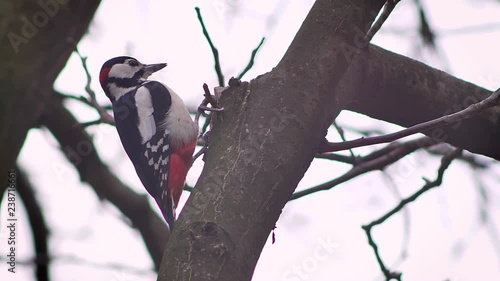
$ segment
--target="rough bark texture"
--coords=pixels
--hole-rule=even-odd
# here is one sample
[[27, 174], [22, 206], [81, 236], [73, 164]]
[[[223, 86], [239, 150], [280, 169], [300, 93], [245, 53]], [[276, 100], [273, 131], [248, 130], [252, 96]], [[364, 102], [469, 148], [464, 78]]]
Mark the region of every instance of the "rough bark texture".
[[328, 127], [339, 112], [336, 87], [350, 62], [343, 52], [342, 45], [350, 46], [355, 50], [362, 44], [361, 39], [384, 1], [337, 1], [317, 0], [280, 64], [273, 71], [240, 86], [225, 91], [220, 103], [225, 109], [223, 117], [216, 120], [211, 136], [211, 146], [206, 158], [205, 167], [195, 189], [184, 208], [167, 245], [159, 274], [159, 280], [250, 280], [259, 256], [268, 236], [286, 203], [311, 162], [318, 146], [325, 136]]
[[100, 159], [93, 144], [93, 141], [67, 109], [63, 107], [61, 98], [54, 94], [53, 101], [42, 118], [42, 124], [48, 128], [60, 144], [62, 150], [68, 159], [76, 168], [80, 176], [82, 181], [89, 183], [99, 197], [108, 201], [114, 205], [130, 220], [132, 227], [136, 228], [141, 234], [157, 270], [159, 267], [167, 240], [168, 230], [165, 223], [161, 217], [152, 210], [148, 201], [149, 195], [145, 194], [138, 194], [125, 185], [115, 176], [111, 173], [109, 169]]
[[[100, 1], [96, 0], [80, 1], [39, 1], [43, 3], [52, 2], [52, 12], [47, 12], [38, 1], [2, 0], [0, 4], [0, 77], [0, 113], [0, 177], [4, 178], [8, 169], [15, 168], [15, 161], [29, 129], [36, 125], [45, 104], [50, 98], [53, 83], [65, 64], [75, 45], [87, 29], [89, 24]], [[0, 193], [2, 195], [6, 184], [2, 183], [0, 187]]]
[[[339, 86], [340, 100], [344, 108], [406, 127], [437, 118], [460, 110], [489, 96], [492, 92], [454, 77], [444, 72], [430, 67], [420, 62], [393, 53], [372, 45], [369, 50], [355, 57], [345, 77]], [[486, 110], [472, 118], [441, 128], [434, 129], [424, 133], [429, 136], [476, 153], [500, 160], [500, 105], [493, 108]]]

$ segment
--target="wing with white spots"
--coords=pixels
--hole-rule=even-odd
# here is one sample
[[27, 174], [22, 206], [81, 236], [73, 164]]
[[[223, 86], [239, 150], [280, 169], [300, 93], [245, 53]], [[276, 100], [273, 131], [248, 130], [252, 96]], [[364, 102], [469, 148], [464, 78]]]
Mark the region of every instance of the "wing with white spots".
[[125, 94], [113, 103], [116, 127], [125, 150], [132, 161], [139, 177], [144, 186], [150, 195], [155, 199], [161, 210], [164, 217], [171, 228], [175, 217], [173, 208], [172, 197], [168, 188], [168, 174], [170, 162], [171, 138], [171, 132], [164, 127], [166, 117], [171, 105], [171, 96], [167, 89], [160, 83], [150, 81]]
[[164, 85], [158, 82], [151, 81], [144, 84], [137, 91], [135, 100], [138, 110], [138, 127], [142, 138], [143, 148], [144, 152], [142, 156], [143, 166], [150, 170], [153, 175], [154, 180], [151, 188], [155, 193], [154, 197], [170, 227], [172, 228], [175, 217], [173, 199], [167, 184], [168, 183], [171, 147], [171, 132], [165, 128], [164, 123], [168, 112], [171, 106], [171, 95]]
[[155, 191], [154, 195], [152, 194], [160, 208], [164, 217], [171, 228], [175, 217], [173, 206], [173, 200], [167, 185], [168, 181], [168, 174], [170, 162], [170, 133], [166, 129], [153, 135], [150, 139], [143, 144], [143, 149], [144, 153], [141, 157], [142, 167], [148, 170], [148, 174], [153, 175], [153, 180], [151, 189]]

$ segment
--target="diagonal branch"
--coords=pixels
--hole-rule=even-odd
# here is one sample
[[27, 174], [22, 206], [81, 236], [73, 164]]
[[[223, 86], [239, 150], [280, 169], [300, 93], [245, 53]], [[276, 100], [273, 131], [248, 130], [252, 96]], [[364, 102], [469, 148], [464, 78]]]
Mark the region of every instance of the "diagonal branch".
[[265, 40], [265, 37], [263, 37], [257, 47], [252, 51], [250, 59], [247, 65], [243, 70], [238, 76], [238, 79], [242, 79], [242, 78], [253, 66], [256, 55], [258, 51], [263, 44]]
[[320, 152], [331, 152], [376, 144], [392, 142], [398, 139], [418, 133], [452, 124], [461, 120], [470, 118], [475, 115], [488, 108], [494, 107], [500, 103], [500, 89], [499, 89], [483, 100], [455, 113], [443, 116], [439, 118], [415, 125], [397, 132], [381, 136], [365, 138], [363, 137], [355, 140], [337, 143], [330, 142], [325, 144], [320, 148]]
[[352, 156], [348, 156], [340, 154], [330, 153], [325, 153], [323, 154], [318, 154], [314, 157], [317, 159], [324, 159], [331, 160], [348, 164], [355, 165], [356, 165], [358, 160], [357, 159], [358, 157], [353, 158]]
[[[87, 80], [85, 90], [89, 96], [87, 103], [96, 109], [99, 114], [100, 118], [97, 120], [82, 124], [81, 125], [85, 127], [96, 124], [103, 123], [113, 125], [115, 124], [113, 116], [110, 115], [105, 108], [102, 107], [97, 101], [95, 92], [91, 89], [91, 82], [92, 78], [89, 72], [86, 61], [87, 61], [87, 57], [83, 57], [79, 51], [77, 47], [75, 47], [75, 51], [79, 57], [86, 75]], [[81, 100], [84, 97], [80, 97]]]
[[332, 180], [316, 186], [300, 191], [294, 193], [290, 200], [294, 200], [319, 191], [328, 190], [340, 184], [348, 181], [358, 176], [374, 170], [382, 170], [387, 166], [397, 161], [407, 155], [419, 149], [431, 146], [436, 144], [433, 140], [427, 137], [423, 137], [415, 140], [402, 143], [394, 143], [379, 150], [373, 152], [366, 156], [357, 158], [357, 165], [344, 174]]
[[195, 7], [195, 8], [199, 22], [202, 28], [203, 33], [210, 47], [213, 54], [215, 65], [214, 65], [218, 80], [219, 86], [223, 87], [224, 86], [225, 86], [224, 80], [224, 76], [221, 69], [220, 61], [219, 57], [219, 53], [217, 49], [213, 43], [207, 30], [202, 17], [199, 7]]
[[442, 158], [440, 166], [438, 170], [436, 179], [432, 182], [426, 180], [426, 184], [419, 190], [410, 196], [400, 201], [400, 203], [395, 207], [387, 213], [378, 219], [373, 221], [367, 225], [363, 225], [362, 227], [366, 234], [370, 245], [374, 251], [379, 265], [387, 281], [389, 281], [393, 279], [397, 280], [401, 280], [401, 273], [396, 272], [392, 272], [387, 268], [382, 260], [380, 255], [378, 251], [378, 247], [373, 238], [371, 234], [371, 230], [373, 227], [382, 223], [393, 215], [400, 211], [403, 207], [410, 203], [414, 201], [421, 195], [429, 190], [433, 188], [441, 185], [443, 179], [444, 173], [448, 168], [453, 160], [461, 155], [462, 149], [458, 148], [453, 151]]
[[401, 1], [399, 0], [387, 0], [380, 15], [365, 35], [364, 39], [363, 40], [367, 46], [375, 35], [380, 29], [392, 12], [397, 4]]

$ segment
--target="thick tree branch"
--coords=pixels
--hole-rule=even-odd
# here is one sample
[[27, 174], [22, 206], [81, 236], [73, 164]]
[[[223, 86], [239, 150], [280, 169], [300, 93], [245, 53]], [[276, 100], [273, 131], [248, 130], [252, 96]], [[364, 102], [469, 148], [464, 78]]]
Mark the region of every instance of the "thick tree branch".
[[345, 141], [338, 143], [327, 143], [320, 148], [320, 152], [332, 152], [364, 146], [383, 143], [391, 142], [404, 137], [414, 134], [435, 129], [458, 122], [460, 122], [469, 118], [490, 108], [500, 105], [500, 89], [499, 89], [483, 100], [473, 104], [462, 110], [451, 114], [440, 117], [439, 118], [415, 125], [397, 132], [381, 136], [362, 138], [350, 141]]
[[[432, 68], [424, 64], [371, 45], [369, 49], [353, 58], [353, 62], [347, 72], [339, 87], [339, 101], [346, 109], [358, 112], [374, 118], [397, 124], [405, 127], [409, 127], [459, 111], [490, 96], [492, 92], [454, 77], [444, 72]], [[429, 136], [476, 153], [500, 160], [500, 105], [485, 110], [466, 120], [460, 119], [444, 127], [429, 130], [422, 132]]]
[[54, 93], [54, 98], [43, 119], [43, 123], [51, 132], [59, 142], [62, 150], [68, 159], [75, 167], [79, 173], [82, 181], [89, 183], [99, 197], [107, 200], [116, 206], [125, 216], [129, 218], [133, 227], [137, 228], [141, 234], [155, 265], [158, 270], [162, 258], [163, 252], [168, 236], [168, 230], [162, 218], [152, 210], [148, 200], [148, 194], [138, 194], [122, 183], [117, 177], [112, 174], [108, 168], [100, 159], [93, 144], [92, 140], [69, 111], [62, 104], [62, 97]]

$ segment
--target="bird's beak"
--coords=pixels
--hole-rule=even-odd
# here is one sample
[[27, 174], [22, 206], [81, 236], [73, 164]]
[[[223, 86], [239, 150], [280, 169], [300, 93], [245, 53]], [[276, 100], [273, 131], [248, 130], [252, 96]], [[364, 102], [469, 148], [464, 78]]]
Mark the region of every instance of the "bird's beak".
[[143, 78], [146, 79], [153, 73], [157, 71], [162, 69], [168, 65], [165, 63], [157, 63], [159, 64], [154, 64], [144, 65], [144, 71]]

